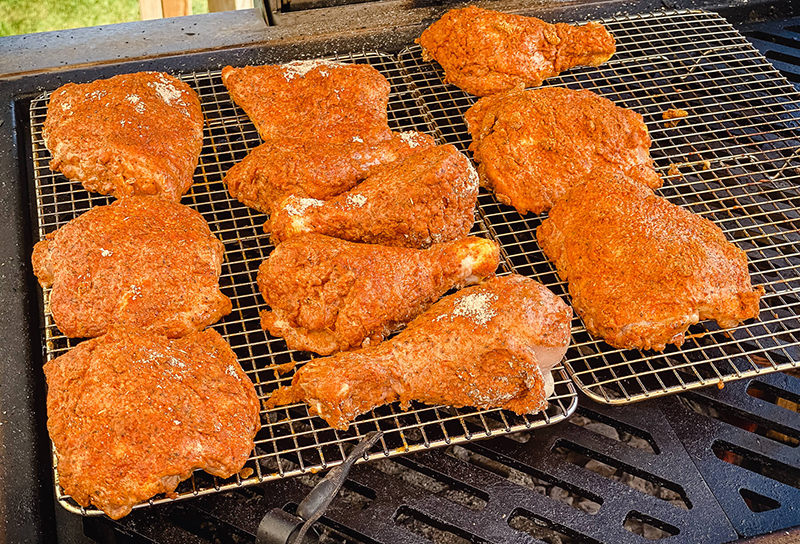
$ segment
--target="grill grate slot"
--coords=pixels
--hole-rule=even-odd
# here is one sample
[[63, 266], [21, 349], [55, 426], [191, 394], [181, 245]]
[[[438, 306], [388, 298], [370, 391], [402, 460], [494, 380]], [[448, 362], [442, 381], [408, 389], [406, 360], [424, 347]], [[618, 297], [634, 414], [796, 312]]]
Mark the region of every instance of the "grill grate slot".
[[[591, 399], [617, 405], [795, 367], [800, 358], [800, 300], [796, 294], [800, 286], [800, 155], [800, 95], [733, 27], [718, 15], [699, 11], [676, 11], [603, 20], [617, 41], [617, 54], [601, 67], [573, 69], [549, 80], [545, 84], [591, 90], [643, 115], [653, 141], [651, 152], [666, 183], [658, 194], [717, 223], [730, 240], [747, 252], [753, 282], [766, 288], [759, 318], [724, 332], [709, 320], [690, 327], [683, 347], [670, 346], [662, 353], [615, 349], [587, 333], [579, 317], [573, 321], [572, 344], [564, 363], [569, 374]], [[503, 243], [509, 263], [515, 271], [538, 279], [559, 294], [566, 296], [567, 290], [537, 244], [534, 234], [544, 216], [523, 216], [486, 195], [482, 197], [481, 216], [489, 232]], [[463, 114], [477, 99], [444, 82], [440, 66], [422, 61], [420, 47], [411, 46], [398, 55], [428, 107], [440, 138], [466, 150], [471, 142]], [[689, 115], [670, 127], [662, 118], [662, 113], [671, 108], [685, 109]]]
[[[261, 412], [262, 428], [256, 437], [256, 448], [239, 476], [223, 480], [199, 471], [176, 489], [178, 500], [314, 472], [340, 464], [364, 433], [382, 429], [384, 437], [368, 458], [380, 458], [522, 430], [528, 430], [561, 421], [577, 408], [577, 395], [562, 365], [554, 369], [555, 392], [546, 411], [536, 415], [520, 416], [498, 410], [483, 411], [416, 404], [406, 413], [396, 404], [378, 408], [359, 418], [347, 432], [335, 431], [318, 418], [309, 417], [305, 404], [283, 407]], [[270, 337], [260, 328], [259, 311], [264, 306], [256, 284], [257, 267], [273, 248], [262, 229], [266, 216], [248, 208], [231, 198], [222, 180], [228, 169], [262, 142], [251, 122], [230, 100], [218, 70], [185, 74], [181, 76], [200, 96], [205, 122], [205, 140], [193, 186], [181, 202], [201, 212], [226, 249], [220, 282], [223, 292], [232, 299], [234, 311], [213, 327], [230, 343], [242, 366], [255, 385], [259, 398], [264, 400], [280, 385], [289, 384], [294, 373], [278, 374], [280, 365], [298, 366], [311, 359], [311, 355], [287, 349], [284, 340]], [[86, 192], [79, 183], [73, 183], [48, 168], [50, 156], [42, 141], [42, 132], [49, 92], [34, 100], [30, 106], [38, 231], [39, 239], [96, 205], [107, 205], [113, 199]], [[426, 107], [394, 57], [378, 52], [338, 56], [336, 60], [357, 63], [370, 63], [390, 81], [389, 122], [393, 130], [413, 130], [436, 133]], [[46, 360], [57, 357], [75, 346], [78, 341], [64, 337], [55, 325], [50, 312], [44, 312]], [[79, 507], [58, 485], [57, 458], [53, 453], [57, 498], [67, 509], [87, 515], [100, 515], [99, 509]], [[478, 210], [473, 234], [492, 237]], [[174, 500], [160, 496], [139, 506], [158, 504]], [[48, 308], [50, 289], [44, 289], [44, 307]], [[512, 270], [505, 257], [502, 274]]]

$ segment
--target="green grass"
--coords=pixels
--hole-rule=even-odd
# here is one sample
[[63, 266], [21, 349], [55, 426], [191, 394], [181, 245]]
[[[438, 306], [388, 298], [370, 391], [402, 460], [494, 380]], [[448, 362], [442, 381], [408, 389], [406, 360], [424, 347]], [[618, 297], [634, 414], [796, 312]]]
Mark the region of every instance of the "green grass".
[[[140, 19], [138, 0], [0, 0], [0, 36], [4, 36], [110, 24], [136, 21]], [[207, 0], [192, 0], [193, 13], [208, 13]]]

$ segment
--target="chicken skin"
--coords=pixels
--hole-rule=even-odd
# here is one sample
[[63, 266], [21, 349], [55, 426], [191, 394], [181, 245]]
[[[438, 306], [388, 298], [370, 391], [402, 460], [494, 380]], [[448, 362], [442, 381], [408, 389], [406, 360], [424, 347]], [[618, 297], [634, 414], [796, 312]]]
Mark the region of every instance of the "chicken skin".
[[562, 23], [549, 24], [536, 18], [508, 14], [469, 6], [465, 8], [451, 10], [425, 30], [417, 41], [422, 48], [423, 60], [435, 59], [444, 68], [446, 81], [473, 95], [485, 96], [509, 90], [541, 85], [543, 80], [577, 66], [598, 66], [611, 58], [615, 52], [615, 40], [601, 24], [591, 22], [579, 27]]
[[267, 402], [267, 408], [298, 402], [307, 402], [311, 415], [319, 415], [334, 428], [346, 430], [353, 419], [375, 407], [399, 400], [404, 410], [413, 399], [428, 404], [442, 404], [456, 407], [503, 408], [522, 414], [536, 413], [546, 408], [547, 398], [553, 389], [551, 369], [563, 357], [569, 342], [572, 310], [539, 282], [517, 275], [493, 278], [481, 285], [466, 288], [442, 299], [413, 321], [398, 335], [378, 345], [313, 360], [303, 366], [295, 375], [290, 386], [275, 391]]
[[370, 145], [391, 137], [387, 111], [390, 88], [388, 81], [374, 68], [365, 64], [347, 64], [318, 59], [292, 62], [281, 65], [247, 66], [238, 69], [227, 65], [222, 71], [222, 79], [234, 102], [247, 113], [264, 141], [295, 139], [318, 142], [352, 142], [356, 137]]
[[275, 336], [284, 337], [289, 348], [326, 355], [379, 342], [401, 324], [407, 323], [450, 289], [476, 283], [493, 275], [499, 263], [499, 247], [492, 241], [474, 237], [434, 245], [425, 250], [353, 243], [317, 234], [306, 234], [294, 238], [278, 246], [259, 268], [258, 286], [271, 311], [262, 311], [262, 327]]
[[752, 288], [745, 253], [726, 239], [721, 229], [708, 220], [658, 197], [648, 188], [617, 172], [599, 171], [590, 175], [584, 183], [573, 188], [552, 209], [537, 231], [537, 239], [548, 258], [555, 263], [560, 277], [568, 283], [574, 309], [581, 317], [590, 333], [603, 339], [614, 347], [662, 350], [669, 344], [682, 345], [687, 328], [700, 320], [713, 319], [723, 328], [732, 327], [759, 314], [759, 300], [765, 290], [760, 286]]
[[619, 169], [652, 188], [659, 188], [663, 182], [654, 169], [654, 163], [649, 154], [651, 141], [641, 115], [615, 105], [611, 101], [585, 90], [577, 91], [565, 88], [550, 87], [540, 89], [507, 93], [481, 99], [466, 112], [466, 118], [473, 141], [470, 148], [477, 163], [481, 185], [494, 191], [499, 202], [515, 207], [520, 214], [545, 212], [574, 185], [595, 168]]
[[271, 213], [288, 196], [327, 200], [350, 189], [383, 166], [423, 149], [435, 145], [433, 138], [423, 133], [413, 132], [394, 133], [391, 139], [384, 140], [375, 145], [369, 145], [357, 137], [348, 142], [334, 143], [324, 141], [300, 140], [270, 140], [254, 149], [251, 153], [229, 170], [224, 180], [231, 195], [246, 205], [264, 213]]
[[67, 178], [80, 182], [87, 190], [120, 198], [135, 195], [156, 195], [176, 202], [193, 185], [193, 173], [197, 166], [203, 142], [203, 118], [199, 97], [189, 85], [167, 74], [158, 72], [139, 72], [81, 84], [69, 83], [56, 90], [51, 96], [43, 129], [44, 142], [53, 157], [49, 168], [62, 172]]
[[48, 429], [57, 453], [59, 482], [65, 492], [83, 506], [96, 505], [114, 520], [127, 515], [136, 504], [160, 493], [170, 493], [197, 468], [226, 479], [241, 470], [254, 446], [254, 437], [260, 428], [259, 401], [252, 382], [243, 371], [230, 347], [220, 334], [210, 329], [174, 340], [134, 328], [112, 327], [107, 335], [84, 342], [43, 366], [48, 385], [47, 400]]
[[34, 246], [32, 257], [33, 270], [42, 287], [51, 287], [50, 310], [57, 326], [68, 337], [92, 337], [105, 334], [111, 324], [127, 325], [176, 338], [204, 328], [232, 311], [231, 301], [220, 291], [219, 280], [225, 247], [213, 234], [199, 212], [178, 203], [155, 197], [126, 197], [106, 206], [96, 206], [48, 235]]
[[467, 235], [474, 222], [474, 212], [478, 191], [478, 177], [469, 160], [449, 144], [424, 149], [383, 168], [352, 189], [328, 201], [289, 196], [264, 226], [275, 245], [299, 234], [313, 232], [352, 241], [413, 248], [423, 248], [435, 243], [458, 239]]

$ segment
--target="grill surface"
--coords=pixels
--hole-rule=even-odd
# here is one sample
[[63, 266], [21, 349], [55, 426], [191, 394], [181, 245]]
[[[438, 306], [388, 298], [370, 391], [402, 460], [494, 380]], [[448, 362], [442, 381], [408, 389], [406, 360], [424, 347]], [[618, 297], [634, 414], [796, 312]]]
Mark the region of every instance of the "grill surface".
[[[661, 195], [715, 221], [749, 256], [753, 281], [767, 288], [759, 320], [724, 333], [708, 322], [692, 327], [683, 349], [670, 348], [663, 354], [615, 350], [588, 335], [577, 317], [573, 323], [573, 345], [567, 356], [566, 369], [590, 398], [608, 403], [627, 402], [793, 367], [798, 359], [797, 281], [798, 195], [794, 186], [797, 176], [797, 100], [800, 96], [726, 21], [713, 14], [698, 12], [671, 12], [603, 21], [617, 38], [618, 54], [604, 67], [573, 70], [547, 83], [590, 89], [644, 115], [654, 141], [652, 153], [666, 182]], [[256, 450], [246, 466], [252, 475], [223, 481], [199, 472], [178, 488], [179, 499], [311, 472], [338, 464], [361, 435], [379, 427], [387, 436], [369, 457], [384, 457], [558, 422], [574, 411], [577, 399], [563, 369], [558, 368], [556, 394], [546, 414], [522, 418], [500, 411], [481, 412], [418, 405], [405, 414], [395, 405], [378, 409], [358, 420], [346, 434], [330, 429], [300, 405], [262, 413], [263, 428], [256, 439]], [[228, 168], [261, 142], [251, 122], [230, 101], [217, 72], [200, 72], [182, 76], [200, 95], [206, 122], [206, 141], [193, 189], [182, 201], [200, 211], [227, 247], [221, 285], [234, 302], [235, 311], [215, 327], [229, 340], [262, 399], [292, 375], [278, 377], [274, 367], [289, 362], [301, 364], [309, 356], [288, 350], [282, 340], [267, 337], [258, 324], [258, 311], [262, 304], [255, 285], [256, 268], [272, 249], [260, 229], [265, 217], [231, 199], [220, 180]], [[392, 128], [422, 130], [465, 151], [470, 141], [462, 115], [475, 99], [444, 83], [438, 67], [421, 61], [418, 48], [410, 47], [396, 58], [378, 52], [338, 58], [350, 62], [368, 62], [380, 70], [392, 84], [389, 115]], [[503, 245], [503, 272], [515, 271], [538, 279], [562, 296], [567, 290], [535, 243], [535, 230], [542, 218], [522, 216], [481, 193], [474, 232], [492, 237]], [[31, 112], [39, 237], [45, 235], [91, 207], [110, 202], [50, 172], [40, 134], [48, 99], [46, 94], [32, 103]], [[47, 359], [54, 358], [75, 344], [58, 333], [49, 314], [45, 314]], [[664, 127], [660, 113], [670, 108], [685, 108], [690, 115], [673, 128]], [[99, 511], [81, 509], [56, 486], [59, 500], [71, 510], [93, 515]], [[170, 501], [159, 497], [150, 504]]]
[[[716, 14], [694, 11], [681, 11], [603, 20], [617, 41], [617, 54], [602, 67], [574, 69], [545, 83], [577, 89], [589, 89], [643, 115], [653, 140], [652, 154], [665, 181], [659, 195], [715, 222], [733, 242], [747, 252], [753, 283], [766, 287], [758, 319], [724, 332], [708, 320], [690, 328], [682, 348], [669, 347], [662, 354], [618, 349], [590, 336], [577, 316], [573, 324], [573, 342], [564, 364], [581, 390], [599, 402], [624, 403], [794, 367], [800, 359], [800, 303], [798, 299], [800, 252], [800, 194], [797, 189], [800, 140], [798, 130], [800, 95], [732, 26]], [[510, 263], [520, 273], [537, 278], [559, 294], [568, 297], [567, 290], [535, 241], [535, 231], [544, 216], [524, 217], [488, 197], [481, 211], [484, 222], [505, 248]], [[445, 141], [466, 150], [471, 141], [462, 114], [477, 100], [444, 83], [440, 68], [422, 61], [419, 47], [410, 47], [400, 55]], [[685, 109], [689, 115], [670, 129], [660, 115], [670, 108]]]
[[[526, 417], [498, 410], [458, 409], [417, 404], [404, 413], [397, 404], [381, 407], [358, 419], [347, 432], [334, 431], [319, 419], [310, 417], [304, 404], [262, 411], [262, 430], [257, 434], [255, 450], [240, 475], [225, 481], [198, 471], [176, 490], [178, 498], [188, 498], [324, 469], [341, 463], [362, 435], [378, 428], [384, 432], [383, 440], [370, 452], [369, 458], [382, 458], [503, 433], [532, 429], [561, 421], [575, 410], [578, 397], [561, 364], [554, 370], [555, 392], [546, 411]], [[194, 185], [182, 202], [201, 212], [216, 235], [224, 242], [226, 251], [220, 282], [223, 292], [233, 300], [234, 311], [214, 327], [230, 342], [243, 368], [255, 384], [260, 399], [265, 399], [280, 385], [290, 383], [293, 373], [278, 375], [277, 367], [288, 363], [303, 364], [311, 355], [287, 349], [284, 340], [268, 336], [260, 327], [259, 312], [264, 306], [255, 281], [258, 267], [273, 249], [262, 229], [266, 216], [246, 207], [230, 197], [222, 179], [227, 170], [261, 143], [254, 126], [243, 112], [232, 103], [217, 71], [182, 76], [199, 94], [205, 119], [205, 140]], [[41, 134], [49, 96], [48, 92], [32, 102], [30, 110], [39, 238], [43, 237], [91, 207], [111, 203], [111, 198], [89, 193], [48, 168], [50, 156], [43, 143]], [[390, 81], [389, 123], [393, 129], [435, 133], [427, 111], [393, 57], [379, 52], [337, 58], [346, 62], [369, 62]], [[77, 345], [58, 331], [49, 312], [44, 312], [47, 361]], [[58, 485], [57, 457], [54, 452], [56, 495], [66, 509], [88, 515], [100, 515], [99, 509], [79, 507]], [[473, 233], [491, 237], [479, 210]], [[173, 500], [161, 496], [141, 506]], [[514, 268], [505, 260], [500, 267], [504, 274]], [[492, 198], [484, 194], [480, 205], [491, 205]], [[48, 307], [49, 289], [44, 290], [44, 307]]]

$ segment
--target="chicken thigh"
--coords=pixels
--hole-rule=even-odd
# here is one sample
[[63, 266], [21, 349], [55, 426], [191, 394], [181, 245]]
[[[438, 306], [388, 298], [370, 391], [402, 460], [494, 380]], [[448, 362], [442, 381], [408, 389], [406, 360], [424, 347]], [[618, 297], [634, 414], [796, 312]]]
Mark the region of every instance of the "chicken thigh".
[[284, 337], [289, 348], [314, 352], [324, 355], [380, 341], [399, 325], [408, 322], [424, 310], [449, 289], [475, 283], [493, 275], [499, 263], [499, 246], [490, 240], [473, 237], [435, 245], [426, 250], [353, 243], [317, 234], [305, 234], [292, 239], [278, 246], [259, 268], [258, 286], [271, 311], [262, 312], [262, 327], [274, 335]]
[[443, 404], [457, 407], [502, 408], [521, 414], [535, 413], [546, 408], [548, 395], [552, 393], [553, 385], [550, 369], [563, 357], [569, 342], [572, 311], [567, 305], [540, 283], [517, 274], [492, 279], [481, 285], [469, 287], [442, 299], [408, 325], [405, 330], [393, 338], [375, 346], [310, 361], [296, 373], [290, 386], [275, 391], [267, 402], [267, 408], [303, 401], [308, 404], [310, 414], [322, 416], [333, 428], [345, 430], [355, 417], [381, 405], [399, 400], [404, 409], [414, 400], [430, 404]]
[[654, 169], [654, 163], [649, 153], [651, 141], [642, 116], [631, 110], [619, 107], [609, 100], [589, 91], [549, 87], [521, 92], [511, 92], [480, 99], [465, 115], [473, 142], [470, 147], [478, 167], [481, 185], [494, 191], [498, 200], [507, 205], [514, 206], [520, 214], [544, 212], [593, 169], [601, 167], [619, 169], [652, 188], [661, 187], [662, 181]]
[[295, 139], [322, 142], [349, 142], [358, 137], [370, 145], [391, 137], [387, 111], [390, 89], [390, 84], [381, 73], [370, 65], [342, 63], [319, 59], [313, 59], [273, 65], [235, 67], [227, 66], [221, 72], [222, 80], [234, 102], [246, 112], [264, 141]]
[[685, 331], [700, 320], [713, 319], [725, 329], [758, 315], [760, 298], [764, 292], [763, 287], [752, 288], [745, 252], [728, 241], [720, 228], [708, 220], [655, 195], [650, 189], [617, 172], [597, 171], [567, 193], [566, 197], [554, 206], [537, 231], [537, 239], [548, 258], [554, 262], [562, 279], [568, 282], [573, 305], [591, 334], [601, 337], [614, 347], [663, 350], [667, 344], [682, 345]]

